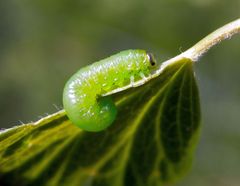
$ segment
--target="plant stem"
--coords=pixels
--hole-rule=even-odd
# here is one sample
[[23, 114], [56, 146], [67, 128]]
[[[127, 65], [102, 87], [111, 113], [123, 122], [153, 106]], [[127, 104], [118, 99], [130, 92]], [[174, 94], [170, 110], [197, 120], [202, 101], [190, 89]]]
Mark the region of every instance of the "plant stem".
[[154, 72], [153, 77], [155, 77], [159, 75], [165, 67], [184, 58], [187, 58], [195, 62], [199, 60], [199, 58], [211, 48], [219, 43], [224, 40], [227, 39], [231, 38], [234, 34], [240, 33], [240, 19], [234, 20], [236, 21], [231, 22], [216, 30], [201, 40], [193, 46], [184, 52], [177, 56], [171, 59], [166, 61], [163, 63], [162, 64], [156, 72]]
[[240, 19], [238, 19], [234, 21], [227, 24], [213, 32], [201, 40], [196, 44], [185, 52], [186, 57], [190, 58], [193, 61], [198, 61], [198, 59], [212, 47], [216, 45], [222, 41], [226, 39], [230, 39], [234, 34], [240, 33]]

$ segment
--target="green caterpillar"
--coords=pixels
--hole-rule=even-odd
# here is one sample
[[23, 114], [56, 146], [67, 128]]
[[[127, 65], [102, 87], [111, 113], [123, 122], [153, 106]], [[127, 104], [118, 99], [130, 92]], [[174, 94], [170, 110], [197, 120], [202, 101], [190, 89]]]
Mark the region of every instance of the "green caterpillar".
[[151, 79], [151, 73], [152, 69], [156, 64], [154, 57], [143, 50], [126, 50], [85, 67], [81, 69], [71, 77], [65, 86], [63, 96], [63, 105], [69, 119], [76, 125], [86, 131], [101, 131], [108, 127], [115, 119], [117, 114], [117, 110], [114, 103], [109, 95], [129, 88], [138, 86]]

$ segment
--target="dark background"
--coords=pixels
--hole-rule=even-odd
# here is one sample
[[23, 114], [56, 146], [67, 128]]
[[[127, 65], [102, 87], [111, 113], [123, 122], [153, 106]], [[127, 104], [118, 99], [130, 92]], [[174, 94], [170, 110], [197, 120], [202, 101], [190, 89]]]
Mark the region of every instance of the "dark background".
[[[37, 0], [33, 1], [27, 0], [6, 0], [0, 2], [0, 108], [1, 128], [9, 127], [37, 120], [46, 114], [55, 112], [62, 107], [62, 91], [65, 83], [72, 74], [85, 65], [108, 56], [124, 49], [137, 48], [145, 49], [152, 52], [156, 55], [159, 63], [174, 56], [185, 50], [212, 31], [221, 26], [239, 17], [240, 0], [161, 0], [98, 0], [94, 1], [84, 0]], [[224, 42], [211, 50], [195, 65], [196, 75], [200, 88], [202, 111], [202, 134], [193, 166], [193, 170], [183, 181], [179, 186], [191, 185], [196, 186], [236, 186], [240, 184], [240, 89], [239, 85], [240, 75], [240, 37], [238, 36]]]

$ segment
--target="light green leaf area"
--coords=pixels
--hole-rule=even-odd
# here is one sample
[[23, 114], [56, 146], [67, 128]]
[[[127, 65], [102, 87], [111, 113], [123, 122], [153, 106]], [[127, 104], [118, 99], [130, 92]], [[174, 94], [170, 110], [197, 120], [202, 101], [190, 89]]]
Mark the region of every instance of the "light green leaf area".
[[191, 165], [194, 150], [198, 140], [200, 124], [200, 111], [198, 89], [195, 81], [192, 62], [186, 59], [184, 59], [166, 67], [160, 76], [142, 86], [124, 91], [113, 96], [118, 109], [118, 115], [116, 120], [112, 126], [105, 131], [96, 133], [84, 132], [70, 122], [66, 116], [64, 110], [42, 119], [35, 123], [26, 124], [1, 133], [0, 138], [0, 185], [14, 185], [23, 186], [27, 185], [38, 186], [146, 186], [157, 186], [176, 181], [188, 172]]

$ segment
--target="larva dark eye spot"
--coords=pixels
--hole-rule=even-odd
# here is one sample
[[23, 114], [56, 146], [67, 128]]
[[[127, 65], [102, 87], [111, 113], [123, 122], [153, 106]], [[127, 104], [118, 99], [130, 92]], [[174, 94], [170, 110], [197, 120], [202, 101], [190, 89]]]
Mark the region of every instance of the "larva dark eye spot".
[[156, 65], [156, 61], [152, 53], [148, 53], [147, 56], [148, 54], [149, 61], [151, 65], [151, 66], [155, 66]]

